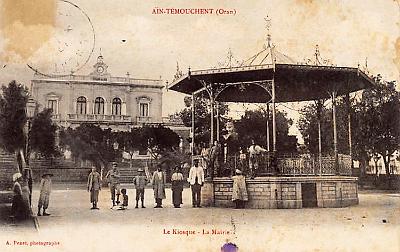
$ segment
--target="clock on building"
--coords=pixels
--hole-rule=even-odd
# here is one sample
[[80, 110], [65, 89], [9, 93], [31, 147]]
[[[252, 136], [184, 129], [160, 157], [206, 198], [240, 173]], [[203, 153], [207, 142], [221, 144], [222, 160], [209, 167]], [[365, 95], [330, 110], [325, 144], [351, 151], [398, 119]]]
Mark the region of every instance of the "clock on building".
[[104, 70], [103, 66], [98, 66], [97, 68], [97, 72], [101, 74], [102, 72], [103, 74]]
[[89, 60], [93, 52], [95, 44], [95, 34], [93, 26], [87, 14], [78, 6], [66, 0], [58, 0], [56, 15], [56, 22], [53, 28], [52, 36], [28, 60], [27, 64], [29, 68], [36, 72], [44, 75], [59, 76], [65, 76], [78, 71], [84, 67]]

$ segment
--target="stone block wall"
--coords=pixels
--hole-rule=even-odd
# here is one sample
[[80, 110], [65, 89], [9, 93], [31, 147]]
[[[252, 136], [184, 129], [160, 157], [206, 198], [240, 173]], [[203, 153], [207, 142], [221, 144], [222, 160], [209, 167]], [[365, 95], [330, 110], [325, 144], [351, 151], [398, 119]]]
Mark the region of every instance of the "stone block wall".
[[356, 181], [341, 181], [333, 182], [323, 182], [317, 183], [317, 189], [318, 207], [344, 207], [352, 205], [355, 205], [359, 203], [358, 196], [358, 185]]
[[[357, 178], [351, 177], [332, 176], [322, 177], [308, 177], [263, 177], [246, 180], [247, 189], [249, 198], [245, 208], [303, 208], [302, 189], [302, 183], [315, 183], [316, 187], [315, 195], [318, 207], [344, 207], [358, 204]], [[233, 207], [232, 196], [232, 179], [227, 178], [216, 178], [202, 189], [203, 197], [203, 202], [207, 201], [207, 206], [226, 207]]]

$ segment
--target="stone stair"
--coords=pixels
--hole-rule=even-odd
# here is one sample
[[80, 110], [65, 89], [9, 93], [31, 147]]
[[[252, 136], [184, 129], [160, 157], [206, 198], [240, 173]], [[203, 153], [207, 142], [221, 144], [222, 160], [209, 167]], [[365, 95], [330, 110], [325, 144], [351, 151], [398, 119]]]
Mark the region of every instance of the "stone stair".
[[4, 152], [0, 152], [0, 191], [8, 191], [12, 190], [13, 183], [12, 179], [12, 175], [16, 172], [18, 171], [18, 167], [17, 162], [15, 155]]

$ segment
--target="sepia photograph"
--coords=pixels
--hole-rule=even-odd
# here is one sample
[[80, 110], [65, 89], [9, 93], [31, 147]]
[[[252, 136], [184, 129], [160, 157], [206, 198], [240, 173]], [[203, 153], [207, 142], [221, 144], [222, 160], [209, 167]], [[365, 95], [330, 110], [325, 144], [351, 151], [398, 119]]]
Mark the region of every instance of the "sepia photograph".
[[0, 251], [98, 251], [172, 251], [215, 252], [314, 251], [400, 251], [400, 0], [162, 0], [0, 0]]

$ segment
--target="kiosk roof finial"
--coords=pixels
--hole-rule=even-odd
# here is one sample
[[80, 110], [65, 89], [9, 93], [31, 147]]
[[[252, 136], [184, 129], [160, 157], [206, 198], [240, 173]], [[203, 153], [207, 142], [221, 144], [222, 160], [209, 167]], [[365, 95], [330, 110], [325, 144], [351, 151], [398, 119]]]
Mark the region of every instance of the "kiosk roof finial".
[[267, 47], [270, 48], [271, 46], [271, 38], [270, 29], [272, 25], [271, 20], [271, 18], [269, 18], [268, 14], [266, 18], [264, 18], [264, 19], [266, 23], [265, 27], [267, 31]]

